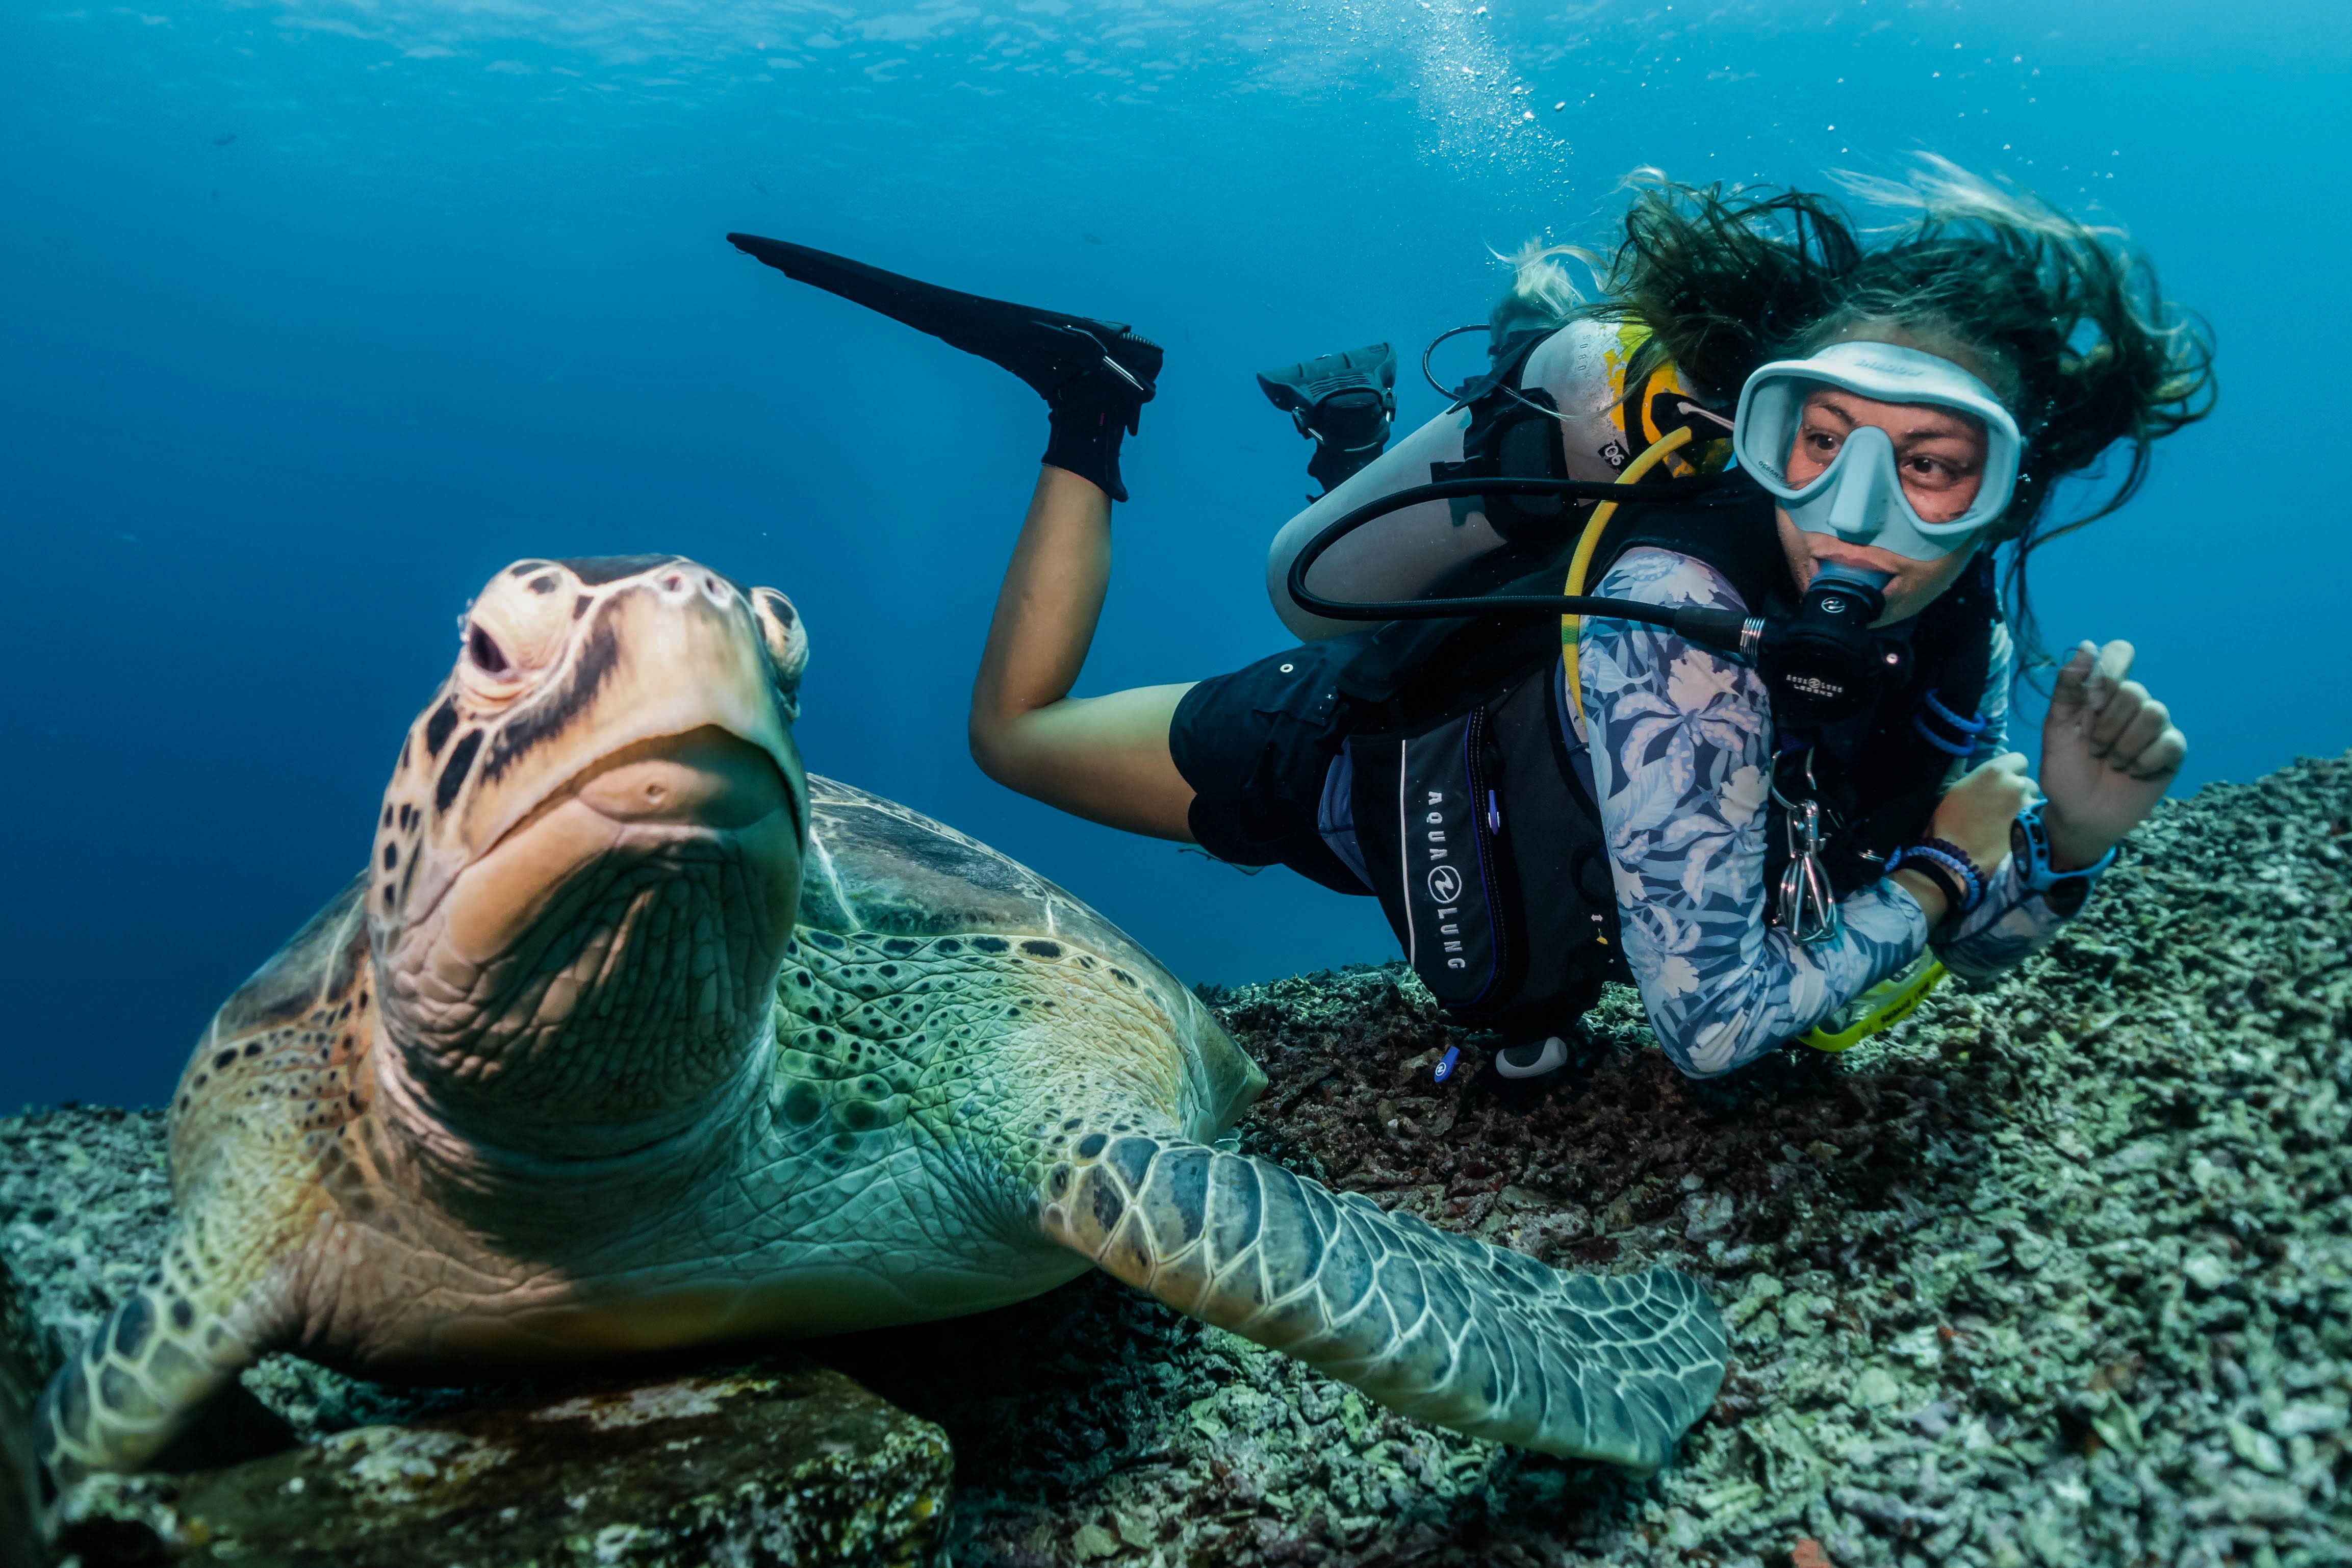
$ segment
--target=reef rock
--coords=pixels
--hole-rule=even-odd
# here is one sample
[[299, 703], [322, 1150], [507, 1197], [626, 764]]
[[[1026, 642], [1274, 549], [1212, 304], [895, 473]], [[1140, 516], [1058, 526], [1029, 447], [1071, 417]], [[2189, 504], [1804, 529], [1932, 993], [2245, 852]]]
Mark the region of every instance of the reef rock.
[[[1900, 1028], [1840, 1058], [1792, 1051], [1717, 1082], [1684, 1081], [1659, 1054], [1628, 991], [1603, 1003], [1577, 1067], [1533, 1088], [1503, 1082], [1401, 968], [1363, 968], [1219, 992], [1212, 998], [1275, 1086], [1242, 1129], [1247, 1146], [1346, 1188], [1558, 1262], [1610, 1270], [1667, 1260], [1708, 1281], [1736, 1327], [1734, 1373], [1673, 1469], [1643, 1483], [1460, 1437], [1390, 1414], [1307, 1369], [1096, 1277], [999, 1312], [806, 1347], [920, 1421], [873, 1420], [918, 1449], [930, 1422], [953, 1444], [956, 1506], [944, 1531], [959, 1568], [1111, 1564], [2067, 1564], [2352, 1563], [2352, 769], [2349, 759], [2313, 761], [2163, 808], [2053, 949], [1988, 989], [1945, 988]], [[22, 1284], [20, 1351], [37, 1371], [92, 1324], [148, 1258], [165, 1206], [156, 1114], [64, 1110], [0, 1125], [0, 1252]], [[255, 1401], [238, 1442], [306, 1445], [208, 1475], [112, 1483], [121, 1513], [168, 1492], [177, 1519], [277, 1479], [354, 1489], [333, 1470], [418, 1441], [512, 1444], [523, 1410], [586, 1398], [577, 1389], [392, 1391], [277, 1356], [246, 1376]], [[475, 1561], [593, 1561], [596, 1537], [546, 1511]], [[519, 1493], [490, 1472], [441, 1529], [487, 1529]], [[877, 1479], [877, 1505], [907, 1512], [945, 1485]], [[547, 1490], [604, 1484], [597, 1459], [576, 1453]], [[1429, 1069], [1454, 1043], [1465, 1067], [1441, 1089]]]
[[419, 1563], [538, 1565], [857, 1564], [881, 1568], [940, 1561], [951, 1464], [944, 1435], [827, 1369], [782, 1364], [689, 1375], [422, 1419], [411, 1425], [363, 1427], [227, 1469], [92, 1479], [69, 1493], [57, 1549], [86, 1568], [171, 1561], [251, 1564], [335, 1563], [341, 1568], [409, 1568]]

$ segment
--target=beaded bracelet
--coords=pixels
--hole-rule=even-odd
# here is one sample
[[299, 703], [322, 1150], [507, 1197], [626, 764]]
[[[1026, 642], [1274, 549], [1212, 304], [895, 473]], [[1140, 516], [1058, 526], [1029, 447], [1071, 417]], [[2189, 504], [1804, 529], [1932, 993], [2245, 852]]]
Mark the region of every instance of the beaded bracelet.
[[1932, 839], [1897, 850], [1885, 863], [1889, 873], [1899, 868], [1914, 869], [1929, 877], [1946, 894], [1948, 918], [1958, 918], [1972, 912], [1983, 901], [1987, 889], [1985, 879], [1964, 851], [1942, 839]]
[[1953, 842], [1941, 837], [1931, 836], [1922, 841], [1919, 847], [1939, 852], [1958, 861], [1968, 873], [1971, 887], [1970, 908], [1980, 903], [1990, 889], [1989, 880], [1968, 852]]
[[1959, 878], [1941, 862], [1940, 858], [1898, 851], [1888, 860], [1887, 870], [1890, 874], [1897, 869], [1909, 870], [1928, 879], [1944, 895], [1948, 911], [1957, 911], [1966, 895], [1966, 889]]

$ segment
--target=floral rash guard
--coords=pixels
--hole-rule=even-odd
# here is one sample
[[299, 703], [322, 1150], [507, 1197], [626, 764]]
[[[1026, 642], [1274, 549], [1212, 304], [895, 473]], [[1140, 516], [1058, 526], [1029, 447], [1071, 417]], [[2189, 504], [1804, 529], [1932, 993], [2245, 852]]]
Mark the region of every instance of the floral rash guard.
[[[1916, 956], [1930, 939], [1917, 899], [1885, 878], [1842, 900], [1843, 932], [1832, 940], [1807, 947], [1767, 920], [1766, 852], [1773, 736], [1768, 695], [1759, 674], [1659, 627], [1588, 617], [1580, 630], [1580, 662], [1594, 789], [1611, 852], [1624, 953], [1663, 1048], [1684, 1073], [1707, 1077], [1738, 1068], [1806, 1030]], [[2042, 898], [2028, 894], [2013, 863], [2004, 859], [1978, 910], [1937, 941], [1937, 956], [1955, 975], [1979, 979], [2002, 971], [2046, 944], [2062, 921]], [[1678, 553], [1646, 547], [1625, 553], [1594, 592], [1674, 607], [1747, 608], [1727, 580], [1707, 564]], [[2011, 641], [1997, 626], [1983, 716], [1989, 721], [1963, 770], [2005, 750]]]

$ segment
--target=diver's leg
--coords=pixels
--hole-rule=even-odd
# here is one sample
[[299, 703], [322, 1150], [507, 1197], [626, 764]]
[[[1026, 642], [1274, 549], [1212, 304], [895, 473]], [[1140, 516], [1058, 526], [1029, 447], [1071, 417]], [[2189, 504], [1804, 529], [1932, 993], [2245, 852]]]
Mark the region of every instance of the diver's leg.
[[990, 777], [1015, 790], [1106, 825], [1183, 841], [1192, 838], [1186, 822], [1193, 791], [1174, 766], [1168, 738], [1175, 707], [1189, 685], [1153, 685], [1086, 698], [1069, 697], [1097, 625], [1108, 580], [1110, 498], [1098, 485], [1050, 463], [1043, 468], [1000, 594], [973, 690], [969, 732], [973, 757]]

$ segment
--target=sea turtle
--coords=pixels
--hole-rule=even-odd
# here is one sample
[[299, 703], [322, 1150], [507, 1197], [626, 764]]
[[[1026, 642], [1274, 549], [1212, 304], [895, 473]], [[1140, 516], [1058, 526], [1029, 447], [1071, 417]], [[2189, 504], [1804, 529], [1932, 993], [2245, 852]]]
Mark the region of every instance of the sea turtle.
[[903, 806], [803, 771], [792, 733], [808, 642], [786, 597], [666, 556], [523, 561], [499, 572], [468, 609], [455, 667], [401, 745], [365, 870], [227, 1001], [204, 1034], [172, 1103], [169, 1148], [178, 1217], [160, 1262], [44, 1393], [38, 1438], [53, 1483], [148, 1462], [209, 1395], [263, 1352], [283, 1348], [373, 1375], [439, 1381], [720, 1339], [809, 1335], [972, 1312], [1035, 1295], [1096, 1265], [1182, 1311], [1297, 1356], [1398, 1410], [1465, 1432], [1648, 1471], [1663, 1463], [1718, 1386], [1725, 1339], [1706, 1292], [1672, 1270], [1605, 1277], [1564, 1273], [1215, 1145], [1266, 1082], [1199, 999], [1095, 912], [1008, 858]]

